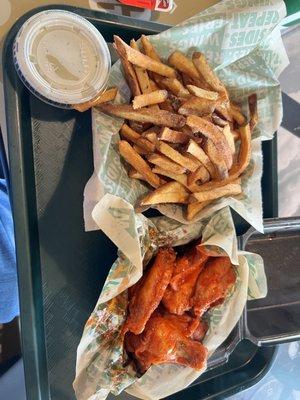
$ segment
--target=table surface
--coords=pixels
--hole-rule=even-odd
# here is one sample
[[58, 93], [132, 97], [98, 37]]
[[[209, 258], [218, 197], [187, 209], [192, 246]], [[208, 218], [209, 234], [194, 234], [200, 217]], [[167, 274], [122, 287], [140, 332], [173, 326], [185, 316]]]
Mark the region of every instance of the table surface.
[[[298, 78], [300, 61], [300, 51], [295, 44], [300, 42], [300, 27], [284, 33], [284, 40], [290, 60], [290, 65], [282, 74], [280, 78], [283, 92], [287, 94], [284, 98], [284, 105], [289, 118], [284, 118], [284, 125], [278, 130], [278, 166], [279, 188], [279, 216], [291, 216], [300, 215], [300, 204], [299, 200], [300, 184], [300, 105], [300, 82]], [[263, 380], [248, 390], [234, 396], [230, 399], [254, 400], [263, 398], [292, 400], [300, 400], [299, 378], [300, 374], [300, 346], [297, 342], [281, 346], [274, 366]], [[146, 20], [150, 20], [173, 25], [218, 2], [218, 0], [175, 0], [177, 8], [171, 13], [160, 13], [123, 6], [115, 0], [98, 1], [94, 0], [64, 0], [63, 3], [91, 9], [125, 15]], [[39, 4], [34, 0], [0, 0], [0, 52], [6, 34], [17, 19], [26, 12], [40, 5], [59, 4], [60, 0], [48, 1]], [[0, 56], [0, 123], [4, 136], [4, 140], [6, 145], [5, 131], [6, 132], [3, 102], [2, 71], [2, 61]], [[286, 110], [294, 109], [292, 113]]]

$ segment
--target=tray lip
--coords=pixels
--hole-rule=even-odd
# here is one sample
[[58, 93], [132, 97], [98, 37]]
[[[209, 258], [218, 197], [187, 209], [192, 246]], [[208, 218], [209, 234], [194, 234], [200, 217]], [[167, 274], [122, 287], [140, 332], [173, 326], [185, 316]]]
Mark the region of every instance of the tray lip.
[[[26, 319], [23, 312], [20, 319], [25, 333], [27, 325], [30, 329], [26, 333], [26, 340], [22, 334], [23, 346], [31, 350], [24, 352], [24, 365], [29, 364], [34, 367], [34, 374], [30, 374], [30, 390], [26, 388], [28, 400], [49, 399], [48, 380], [46, 357], [46, 351], [43, 318], [43, 304], [34, 297], [35, 291], [41, 291], [42, 281], [33, 288], [30, 274], [32, 270], [31, 255], [32, 245], [29, 239], [34, 235], [29, 223], [29, 216], [36, 212], [36, 201], [30, 215], [27, 202], [29, 189], [26, 183], [27, 179], [24, 172], [23, 140], [20, 126], [14, 121], [9, 122], [6, 113], [8, 133], [8, 139], [9, 159], [12, 160], [11, 165], [16, 167], [11, 170], [13, 186], [10, 187], [10, 196], [12, 200], [12, 208], [16, 221], [14, 221], [17, 254], [20, 250], [27, 256], [28, 262], [21, 258], [18, 258], [19, 285], [21, 305], [23, 311], [24, 296], [20, 294], [24, 292], [28, 298], [27, 304], [30, 308], [25, 310]], [[93, 23], [104, 23], [108, 25], [120, 26], [142, 32], [146, 31], [155, 34], [172, 27], [150, 21], [143, 21], [128, 17], [66, 5], [55, 4], [32, 9], [19, 18], [11, 28], [5, 40], [3, 48], [3, 81], [5, 97], [5, 109], [13, 109], [9, 106], [14, 105], [20, 111], [17, 103], [19, 99], [17, 91], [21, 92], [24, 90], [21, 83], [14, 74], [16, 88], [12, 86], [6, 71], [6, 55], [18, 30], [23, 22], [32, 15], [44, 10], [59, 8], [76, 12], [87, 18]], [[37, 263], [37, 273], [41, 274], [39, 262]], [[19, 162], [19, 169], [14, 164], [13, 159]], [[38, 231], [38, 227], [34, 226], [35, 232]], [[25, 274], [27, 281], [23, 279]], [[31, 168], [33, 173], [34, 164]], [[35, 257], [39, 258], [37, 253]]]

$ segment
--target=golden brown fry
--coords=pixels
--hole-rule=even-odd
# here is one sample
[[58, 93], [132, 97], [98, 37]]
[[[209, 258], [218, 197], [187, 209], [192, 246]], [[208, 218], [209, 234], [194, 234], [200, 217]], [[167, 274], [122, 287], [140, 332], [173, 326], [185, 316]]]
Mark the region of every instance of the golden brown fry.
[[174, 162], [167, 157], [154, 153], [155, 154], [148, 155], [147, 158], [149, 162], [160, 167], [173, 173], [180, 174], [182, 174], [186, 172], [186, 168], [181, 166], [175, 162]]
[[230, 112], [234, 121], [236, 121], [239, 126], [243, 126], [246, 122], [246, 118], [245, 117], [242, 113], [239, 107], [240, 106], [234, 105], [236, 104], [231, 103], [230, 108]]
[[213, 113], [217, 104], [216, 101], [198, 97], [192, 97], [182, 104], [178, 111], [179, 114], [186, 115], [193, 115], [202, 116]]
[[132, 142], [136, 142], [141, 136], [141, 135], [131, 128], [126, 124], [124, 123], [121, 128], [120, 131], [121, 137]]
[[205, 153], [201, 147], [192, 139], [190, 139], [189, 143], [186, 149], [187, 152], [191, 154], [199, 160], [204, 166], [208, 171], [211, 177], [214, 177], [216, 173], [215, 168], [208, 156]]
[[173, 110], [172, 104], [169, 98], [164, 101], [164, 102], [159, 104], [159, 108], [162, 110], [172, 113], [174, 113], [174, 108]]
[[[141, 91], [143, 93], [150, 93], [151, 91], [150, 82], [148, 74], [146, 70], [146, 69], [136, 66], [134, 66], [134, 67]], [[139, 51], [138, 45], [137, 44], [133, 38], [130, 43], [131, 47], [136, 50]]]
[[149, 38], [144, 35], [142, 35], [141, 38], [141, 40], [145, 54], [154, 60], [161, 62], [160, 58], [157, 53], [150, 41]]
[[257, 95], [255, 94], [253, 94], [248, 97], [248, 101], [250, 116], [250, 129], [252, 133], [254, 129], [257, 124], [258, 120], [257, 100]]
[[148, 133], [143, 133], [143, 136], [152, 143], [156, 143], [157, 139], [157, 133], [155, 132], [146, 132]]
[[132, 148], [128, 142], [121, 140], [119, 143], [119, 151], [122, 157], [138, 172], [145, 177], [146, 181], [152, 186], [156, 188], [160, 186], [160, 181], [159, 177], [152, 172], [150, 167], [146, 161]]
[[219, 96], [218, 92], [211, 91], [203, 89], [200, 88], [194, 85], [187, 85], [187, 88], [190, 93], [198, 97], [207, 99], [212, 100], [217, 100]]
[[134, 97], [133, 102], [133, 109], [139, 109], [146, 106], [151, 105], [158, 104], [164, 102], [167, 98], [169, 93], [165, 90], [156, 90], [156, 91], [149, 93], [144, 94], [137, 96]]
[[132, 64], [131, 64], [123, 53], [121, 47], [116, 43], [115, 42], [114, 47], [120, 58], [124, 71], [125, 78], [133, 96], [135, 96], [141, 94], [141, 92], [137, 78], [135, 71]]
[[206, 182], [210, 179], [210, 175], [206, 168], [202, 165], [200, 165], [197, 170], [188, 174], [187, 179], [187, 184], [190, 186], [194, 184], [199, 180], [201, 183], [205, 183]]
[[228, 169], [221, 150], [217, 148], [215, 144], [212, 140], [208, 139], [206, 139], [203, 143], [203, 149], [213, 164], [215, 168], [215, 170], [219, 178], [220, 179], [224, 179], [228, 177]]
[[212, 200], [217, 199], [224, 196], [231, 196], [240, 194], [242, 191], [241, 185], [237, 183], [230, 183], [226, 185], [209, 191], [196, 192], [191, 195], [193, 200], [194, 199], [195, 199], [200, 202]]
[[199, 78], [199, 74], [192, 61], [185, 56], [184, 54], [179, 51], [175, 51], [169, 56], [168, 61], [168, 63], [181, 72], [182, 72], [195, 79]]
[[176, 174], [172, 172], [166, 170], [157, 166], [152, 169], [152, 171], [157, 174], [165, 176], [171, 179], [180, 183], [192, 192], [196, 192], [200, 191], [201, 187], [201, 186], [195, 183], [190, 185], [188, 185], [187, 179], [187, 175], [185, 174]]
[[188, 203], [187, 208], [186, 218], [189, 222], [190, 221], [203, 209], [213, 201], [210, 200], [209, 201], [199, 202]]
[[155, 151], [155, 144], [151, 142], [147, 139], [143, 137], [140, 137], [135, 143], [135, 144], [149, 153], [151, 153]]
[[228, 170], [232, 165], [233, 159], [230, 148], [223, 133], [221, 132], [219, 128], [212, 123], [200, 117], [193, 115], [189, 115], [186, 122], [188, 126], [190, 126], [194, 133], [199, 132], [213, 142], [216, 148], [219, 152], [219, 158], [224, 158]]
[[132, 167], [130, 167], [128, 171], [128, 176], [133, 179], [136, 179], [145, 181], [145, 179], [143, 175], [138, 172]]
[[77, 104], [75, 104], [71, 107], [78, 111], [82, 112], [86, 111], [90, 108], [102, 103], [112, 101], [114, 100], [117, 94], [118, 90], [115, 86], [112, 88], [108, 89], [97, 96], [93, 99], [83, 103]]
[[177, 78], [164, 78], [163, 82], [162, 80], [163, 85], [175, 95], [181, 97], [188, 97], [190, 93], [189, 92], [182, 84]]
[[150, 109], [145, 109], [135, 110], [129, 105], [117, 105], [109, 103], [103, 103], [97, 107], [103, 112], [122, 118], [135, 121], [142, 122], [148, 122], [152, 123], [156, 125], [161, 125], [170, 127], [175, 128], [180, 128], [185, 125], [185, 117], [162, 110], [156, 111], [155, 113]]
[[223, 133], [225, 137], [230, 148], [232, 154], [236, 153], [235, 152], [235, 144], [234, 137], [232, 133], [229, 125], [227, 125], [229, 124], [225, 125], [223, 129]]
[[135, 144], [134, 143], [133, 148], [138, 154], [142, 156], [150, 154], [148, 153], [150, 152], [140, 147]]
[[174, 69], [158, 61], [156, 61], [149, 57], [134, 49], [129, 46], [118, 36], [114, 35], [114, 41], [120, 52], [123, 57], [133, 64], [140, 67], [151, 71], [163, 76], [171, 77], [175, 77], [176, 73]]
[[157, 86], [156, 82], [151, 79], [149, 80], [150, 82], [150, 87], [151, 91], [154, 91], [159, 89], [158, 84]]
[[172, 143], [177, 143], [182, 144], [187, 143], [190, 137], [190, 136], [185, 134], [185, 133], [179, 131], [171, 130], [170, 128], [164, 127], [166, 128], [162, 128], [162, 129], [158, 136], [159, 139], [165, 141]]
[[142, 133], [146, 130], [149, 129], [152, 124], [147, 122], [140, 122], [132, 120], [128, 120], [128, 124], [132, 129], [141, 134]]
[[194, 52], [193, 57], [192, 57], [194, 65], [199, 73], [200, 73], [213, 90], [220, 92], [226, 93], [226, 97], [228, 98], [227, 92], [225, 87], [213, 70], [212, 70], [207, 61], [203, 53], [198, 52]]
[[228, 121], [223, 119], [216, 114], [214, 112], [212, 115], [212, 119], [213, 123], [214, 123], [219, 126], [222, 127], [226, 126], [228, 123]]
[[172, 181], [161, 186], [157, 189], [151, 192], [147, 195], [140, 201], [140, 205], [142, 206], [158, 204], [169, 203], [187, 203], [189, 196], [189, 192], [185, 189], [183, 185], [178, 182]]
[[224, 119], [229, 122], [232, 122], [233, 120], [231, 113], [229, 111], [227, 106], [223, 104], [219, 104], [221, 105], [217, 105], [215, 109], [218, 114]]
[[198, 163], [186, 157], [170, 146], [166, 143], [162, 141], [158, 141], [156, 144], [156, 148], [163, 154], [168, 157], [173, 161], [187, 169], [191, 171], [195, 171], [198, 167]]

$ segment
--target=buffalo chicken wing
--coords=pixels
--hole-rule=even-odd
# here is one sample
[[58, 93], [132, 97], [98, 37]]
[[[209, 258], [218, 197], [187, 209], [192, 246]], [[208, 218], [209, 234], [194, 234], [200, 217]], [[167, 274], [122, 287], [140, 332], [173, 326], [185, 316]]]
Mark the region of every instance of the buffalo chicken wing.
[[204, 270], [200, 274], [198, 278], [194, 295], [192, 299], [194, 314], [197, 316], [201, 316], [210, 308], [222, 303], [227, 294], [234, 284], [236, 279], [235, 273], [229, 258], [227, 257], [218, 257], [209, 259], [205, 266]]

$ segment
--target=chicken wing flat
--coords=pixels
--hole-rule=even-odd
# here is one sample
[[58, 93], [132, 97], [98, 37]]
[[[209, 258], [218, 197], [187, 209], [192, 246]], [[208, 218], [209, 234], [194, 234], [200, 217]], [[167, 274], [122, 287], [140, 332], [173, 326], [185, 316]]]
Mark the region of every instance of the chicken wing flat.
[[211, 307], [222, 303], [227, 294], [234, 284], [236, 280], [236, 276], [229, 258], [227, 257], [216, 257], [208, 260], [203, 271], [200, 274], [198, 278], [194, 295], [192, 299], [194, 314], [197, 316], [201, 316]]
[[155, 258], [153, 265], [146, 274], [141, 285], [138, 285], [137, 290], [131, 291], [131, 296], [129, 303], [128, 310], [129, 314], [125, 323], [123, 330], [124, 333], [129, 331], [135, 334], [139, 334], [143, 331], [146, 324], [152, 313], [158, 306], [170, 281], [174, 271], [176, 255], [174, 250], [171, 248], [166, 249], [160, 249]]
[[199, 318], [191, 317], [189, 314], [177, 315], [166, 312], [163, 313], [163, 317], [173, 323], [185, 336], [190, 338], [194, 340], [201, 341], [204, 337], [207, 331], [208, 327], [207, 323]]
[[141, 373], [145, 372], [151, 365], [156, 365], [164, 363], [174, 363], [187, 366], [200, 371], [205, 364], [207, 357], [207, 349], [201, 343], [186, 337], [175, 323], [162, 316], [155, 315], [150, 318], [145, 327], [143, 333], [137, 336], [131, 333], [127, 333], [125, 337], [125, 347], [127, 351], [131, 353], [137, 362], [138, 368]]
[[166, 290], [162, 301], [166, 309], [171, 313], [181, 315], [192, 307], [191, 301], [191, 297], [193, 294], [198, 277], [208, 258], [208, 256], [201, 249], [194, 247], [184, 255], [177, 259], [174, 273], [169, 285]]

